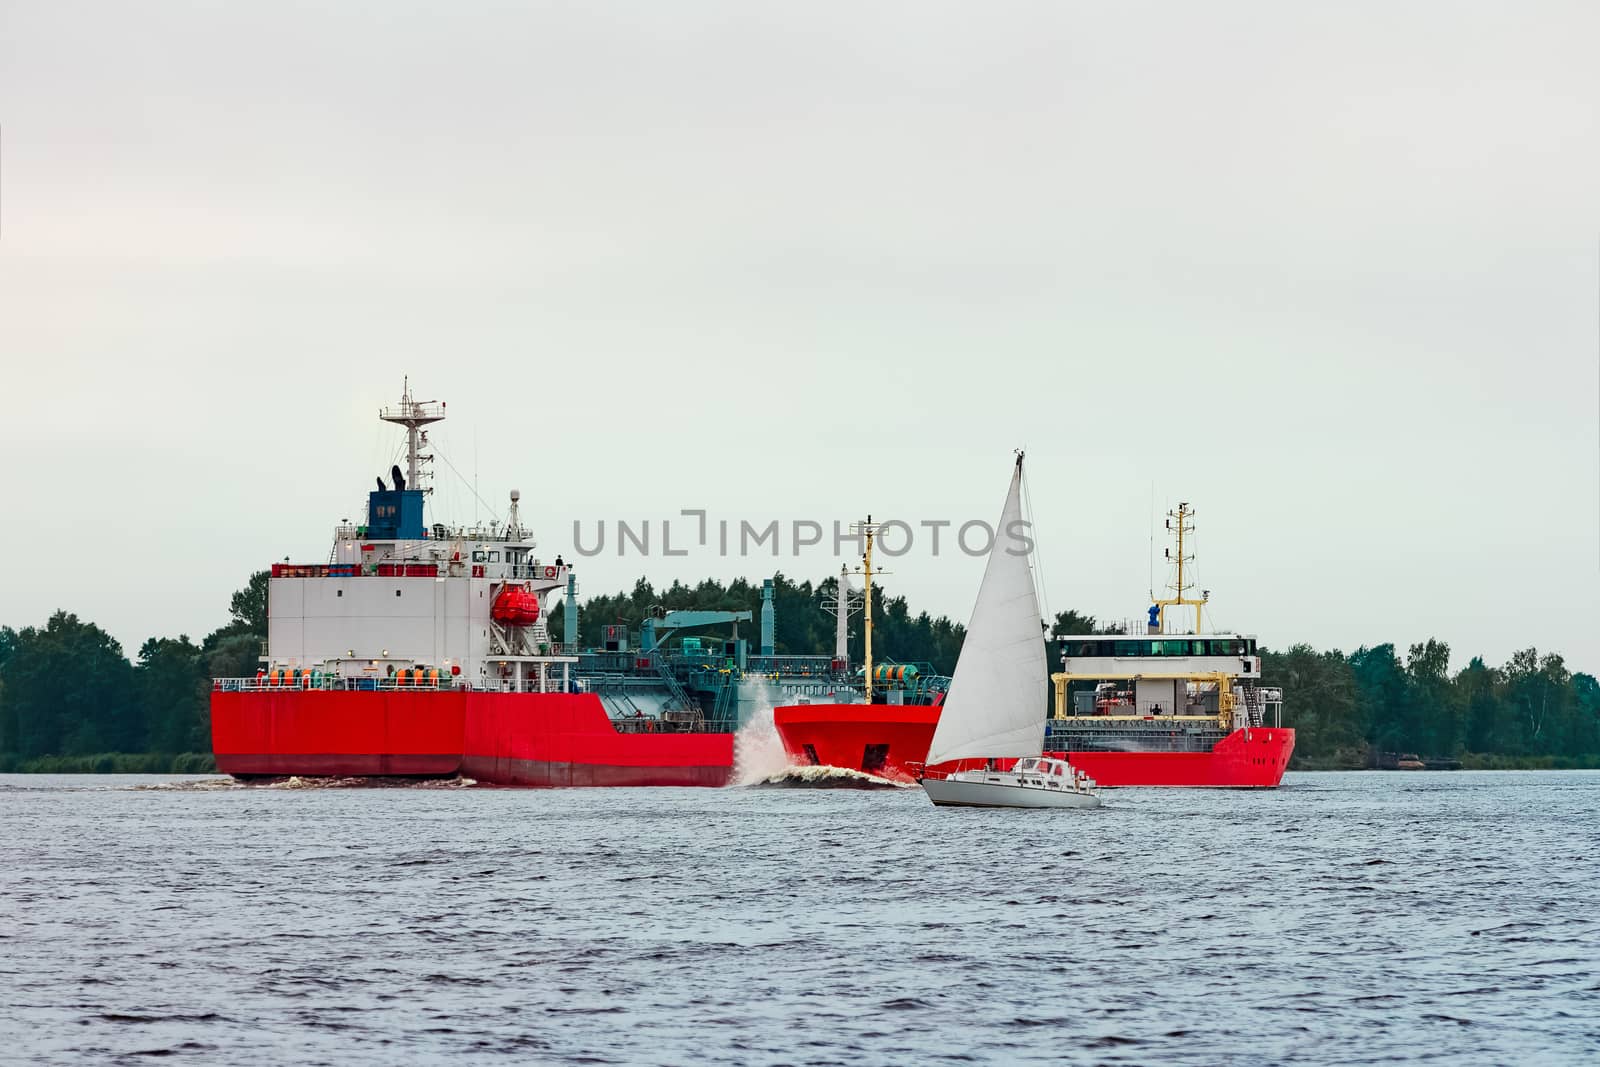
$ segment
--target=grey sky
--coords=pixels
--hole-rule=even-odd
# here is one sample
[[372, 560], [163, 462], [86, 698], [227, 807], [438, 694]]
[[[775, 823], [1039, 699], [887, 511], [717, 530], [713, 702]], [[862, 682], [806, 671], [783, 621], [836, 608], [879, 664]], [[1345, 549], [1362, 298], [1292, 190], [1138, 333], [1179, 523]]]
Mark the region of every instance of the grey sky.
[[[439, 446], [497, 508], [515, 485], [549, 555], [568, 549], [573, 519], [658, 518], [695, 506], [725, 518], [994, 518], [1013, 446], [1028, 447], [1050, 606], [1136, 616], [1147, 594], [1150, 509], [1187, 498], [1201, 509], [1200, 571], [1220, 624], [1325, 647], [1436, 637], [1495, 662], [1531, 643], [1597, 670], [1597, 241], [1600, 237], [1600, 6], [1592, 3], [834, 4], [97, 4], [0, 2], [0, 323], [8, 520], [0, 524], [0, 623], [37, 624], [59, 606], [104, 624], [134, 653], [143, 637], [214, 628], [246, 574], [276, 558], [325, 559], [331, 524], [358, 511], [394, 440], [372, 416], [409, 372], [421, 396], [449, 401]], [[838, 566], [822, 556], [723, 560], [695, 555], [583, 561], [585, 592], [709, 575], [825, 577]], [[966, 617], [980, 573], [978, 560], [913, 551], [888, 581], [919, 608]], [[440, 465], [439, 518], [472, 518], [472, 496]]]

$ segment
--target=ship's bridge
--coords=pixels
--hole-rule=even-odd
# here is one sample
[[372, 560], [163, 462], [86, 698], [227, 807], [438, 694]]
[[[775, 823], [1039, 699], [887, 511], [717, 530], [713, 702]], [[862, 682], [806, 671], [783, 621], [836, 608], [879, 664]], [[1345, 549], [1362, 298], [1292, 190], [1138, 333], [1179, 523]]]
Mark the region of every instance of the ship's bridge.
[[[440, 525], [424, 531], [419, 539], [374, 539], [366, 527], [342, 525], [335, 529], [335, 539], [330, 555], [333, 566], [343, 569], [353, 568], [357, 575], [396, 575], [411, 572], [414, 576], [465, 577], [528, 581], [536, 593], [564, 585], [569, 567], [558, 557], [555, 561], [541, 560], [535, 555], [536, 545], [532, 540], [512, 539], [480, 529], [452, 529]], [[405, 567], [428, 569], [405, 572]]]
[[1253, 722], [1263, 722], [1265, 692], [1253, 684], [1261, 678], [1261, 664], [1255, 636], [1242, 634], [1186, 634], [1125, 632], [1116, 634], [1074, 635], [1062, 638], [1061, 672], [1054, 674], [1056, 719], [1085, 716], [1123, 720], [1178, 719], [1215, 719], [1225, 725], [1232, 725], [1238, 698], [1242, 698]]
[[1224, 673], [1239, 679], [1260, 678], [1260, 660], [1255, 636], [1239, 634], [1125, 634], [1076, 635], [1063, 638], [1061, 658], [1063, 672], [1086, 677], [1109, 677], [1140, 674], [1175, 676], [1194, 676]]

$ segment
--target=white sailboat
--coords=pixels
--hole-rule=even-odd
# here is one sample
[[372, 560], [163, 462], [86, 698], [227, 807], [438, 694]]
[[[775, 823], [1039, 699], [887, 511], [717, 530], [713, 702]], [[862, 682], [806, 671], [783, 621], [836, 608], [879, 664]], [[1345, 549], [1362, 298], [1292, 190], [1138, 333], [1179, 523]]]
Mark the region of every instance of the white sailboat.
[[921, 783], [930, 800], [937, 806], [1021, 807], [1098, 807], [1100, 802], [1092, 781], [1064, 761], [1041, 757], [1047, 702], [1047, 663], [1041, 616], [1028, 555], [1016, 538], [1022, 529], [1021, 488], [1023, 456], [1019, 453], [957, 666], [930, 745], [926, 766], [967, 759], [1017, 759], [1011, 771], [985, 770], [959, 771], [944, 777], [924, 777]]

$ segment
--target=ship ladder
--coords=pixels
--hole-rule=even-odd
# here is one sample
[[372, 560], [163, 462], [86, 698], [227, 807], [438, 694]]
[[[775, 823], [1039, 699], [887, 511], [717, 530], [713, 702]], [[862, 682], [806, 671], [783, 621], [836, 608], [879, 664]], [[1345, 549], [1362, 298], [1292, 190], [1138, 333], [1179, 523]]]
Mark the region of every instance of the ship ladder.
[[686, 711], [695, 710], [698, 706], [692, 699], [673, 674], [664, 659], [658, 659], [657, 666], [657, 671], [669, 693], [682, 709]]
[[737, 692], [733, 672], [721, 676], [721, 684], [714, 702], [713, 718], [719, 730], [727, 725], [737, 699]]

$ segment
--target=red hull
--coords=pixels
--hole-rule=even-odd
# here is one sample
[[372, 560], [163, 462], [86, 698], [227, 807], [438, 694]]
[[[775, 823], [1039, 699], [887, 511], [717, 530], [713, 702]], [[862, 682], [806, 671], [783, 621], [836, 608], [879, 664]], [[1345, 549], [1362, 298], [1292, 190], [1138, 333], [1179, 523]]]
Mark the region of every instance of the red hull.
[[487, 783], [532, 786], [721, 786], [730, 779], [733, 757], [733, 734], [618, 734], [594, 694], [522, 694], [469, 691], [264, 691], [213, 691], [211, 703], [213, 746], [219, 771], [240, 776], [334, 775], [363, 776], [448, 776], [460, 773]]
[[1257, 788], [1276, 788], [1281, 781], [1294, 747], [1295, 731], [1283, 728], [1258, 728], [1232, 731], [1206, 753], [1078, 751], [1046, 754], [1066, 759], [1104, 786], [1151, 786]]
[[[790, 761], [798, 765], [819, 764], [862, 770], [892, 779], [912, 780], [923, 765], [940, 712], [939, 706], [849, 705], [817, 704], [777, 707], [773, 719]], [[1103, 786], [1143, 786], [1269, 788], [1279, 785], [1293, 750], [1295, 734], [1291, 728], [1238, 729], [1222, 739], [1209, 753], [1081, 751], [1045, 752], [1050, 757], [1065, 758]], [[865, 766], [876, 758], [870, 746], [888, 746], [884, 762], [879, 770]], [[961, 768], [960, 764], [940, 765], [938, 770], [947, 772]]]
[[912, 781], [928, 751], [939, 716], [939, 706], [927, 705], [808, 704], [774, 708], [774, 723], [790, 762], [799, 766], [817, 764], [863, 771], [893, 780]]

